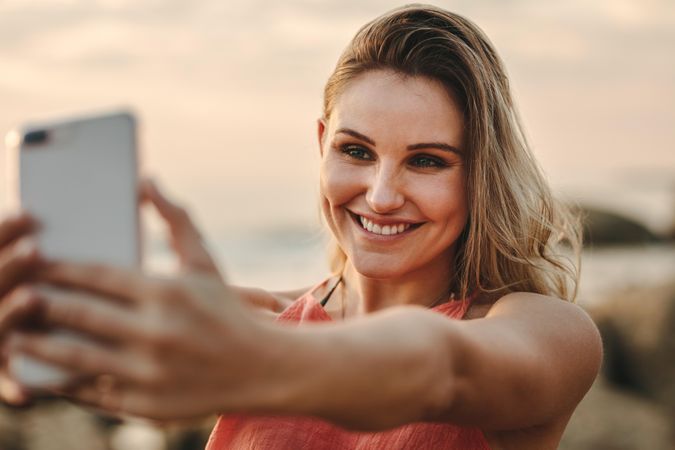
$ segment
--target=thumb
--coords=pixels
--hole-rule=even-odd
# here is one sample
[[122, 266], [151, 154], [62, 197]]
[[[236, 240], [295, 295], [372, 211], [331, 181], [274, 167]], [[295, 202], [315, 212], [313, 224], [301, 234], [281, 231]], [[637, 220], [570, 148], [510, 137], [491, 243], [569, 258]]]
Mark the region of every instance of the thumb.
[[25, 405], [30, 399], [28, 391], [17, 382], [10, 377], [8, 373], [8, 356], [6, 345], [6, 336], [21, 325], [34, 318], [40, 311], [41, 306], [37, 296], [32, 289], [24, 287], [20, 287], [14, 289], [10, 294], [0, 299], [0, 404], [5, 403], [17, 406]]
[[185, 209], [169, 199], [160, 191], [155, 182], [149, 179], [144, 179], [141, 183], [141, 200], [151, 202], [159, 214], [167, 223], [170, 235], [171, 245], [179, 258], [182, 269], [191, 272], [205, 272], [221, 276], [218, 268], [205, 246], [201, 234], [194, 224], [188, 213]]

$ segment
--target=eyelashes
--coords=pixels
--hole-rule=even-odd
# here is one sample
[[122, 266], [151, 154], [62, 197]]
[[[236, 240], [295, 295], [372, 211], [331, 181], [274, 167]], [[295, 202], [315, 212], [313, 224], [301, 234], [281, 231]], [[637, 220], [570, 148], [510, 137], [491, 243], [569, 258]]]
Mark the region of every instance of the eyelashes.
[[422, 154], [421, 155], [417, 155], [411, 158], [411, 162], [417, 167], [424, 168], [443, 168], [449, 166], [446, 162], [439, 158], [428, 155]]
[[[421, 153], [416, 153], [409, 158], [407, 163], [413, 167], [418, 168], [440, 169], [452, 165], [440, 158], [432, 155]], [[349, 144], [338, 146], [337, 148], [343, 155], [349, 159], [361, 162], [375, 161], [375, 155], [367, 148], [359, 145]]]
[[340, 152], [350, 158], [365, 161], [374, 160], [373, 156], [369, 150], [361, 146], [349, 144], [347, 145], [343, 145], [339, 147]]

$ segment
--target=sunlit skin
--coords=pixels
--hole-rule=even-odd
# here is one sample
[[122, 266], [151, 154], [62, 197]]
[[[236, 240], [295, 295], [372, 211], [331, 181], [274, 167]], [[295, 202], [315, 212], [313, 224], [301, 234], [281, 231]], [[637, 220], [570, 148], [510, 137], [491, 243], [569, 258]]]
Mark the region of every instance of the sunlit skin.
[[[452, 263], [456, 242], [467, 222], [466, 174], [463, 153], [464, 121], [460, 110], [452, 96], [440, 82], [422, 77], [404, 76], [391, 71], [370, 71], [353, 80], [339, 96], [328, 120], [319, 121], [319, 137], [321, 152], [321, 200], [325, 219], [348, 259], [344, 275], [350, 314], [368, 313], [391, 305], [410, 304], [429, 305], [448, 292], [453, 275]], [[390, 236], [373, 233], [362, 226], [360, 216], [380, 225], [406, 224], [407, 230]]]

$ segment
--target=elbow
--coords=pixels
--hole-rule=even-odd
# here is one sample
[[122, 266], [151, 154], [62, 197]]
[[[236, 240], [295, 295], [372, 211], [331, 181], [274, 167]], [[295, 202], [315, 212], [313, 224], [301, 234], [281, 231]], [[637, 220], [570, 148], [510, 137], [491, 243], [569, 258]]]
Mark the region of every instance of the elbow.
[[421, 420], [429, 422], [447, 422], [452, 413], [461, 402], [462, 394], [467, 390], [467, 381], [469, 377], [465, 358], [466, 348], [461, 337], [461, 329], [455, 321], [450, 321], [445, 318], [439, 317], [436, 330], [430, 327], [430, 333], [433, 337], [431, 347], [432, 351], [427, 350], [421, 357], [427, 360], [421, 362], [421, 366], [428, 368], [426, 387], [424, 394], [425, 401], [422, 403]]
[[581, 317], [580, 322], [585, 324], [581, 327], [584, 339], [579, 344], [580, 349], [579, 354], [586, 355], [586, 359], [582, 363], [581, 390], [581, 396], [578, 401], [587, 393], [596, 379], [600, 371], [604, 357], [604, 352], [602, 338], [598, 328], [590, 316], [584, 311], [579, 308]]

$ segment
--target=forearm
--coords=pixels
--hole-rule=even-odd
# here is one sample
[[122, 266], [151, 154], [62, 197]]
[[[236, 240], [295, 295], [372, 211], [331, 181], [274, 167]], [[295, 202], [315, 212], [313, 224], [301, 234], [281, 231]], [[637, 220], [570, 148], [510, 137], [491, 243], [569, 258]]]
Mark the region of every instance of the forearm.
[[251, 287], [237, 286], [231, 286], [231, 288], [244, 302], [255, 310], [277, 314], [284, 310], [290, 302], [288, 298], [280, 294], [269, 292], [263, 289]]
[[251, 306], [256, 310], [278, 314], [291, 304], [293, 300], [299, 296], [304, 290], [291, 291], [287, 292], [270, 292], [260, 288], [236, 286], [230, 286], [244, 302], [246, 304]]
[[438, 341], [447, 331], [447, 319], [418, 308], [407, 307], [394, 309], [343, 324], [303, 326], [298, 328], [271, 326], [266, 333], [270, 333], [267, 361], [277, 359], [271, 368], [275, 378], [263, 381], [275, 386], [266, 392], [271, 400], [258, 399], [256, 409], [270, 413], [318, 416], [349, 428], [369, 430], [385, 429], [412, 422], [432, 419], [447, 409], [452, 397], [452, 352]]

